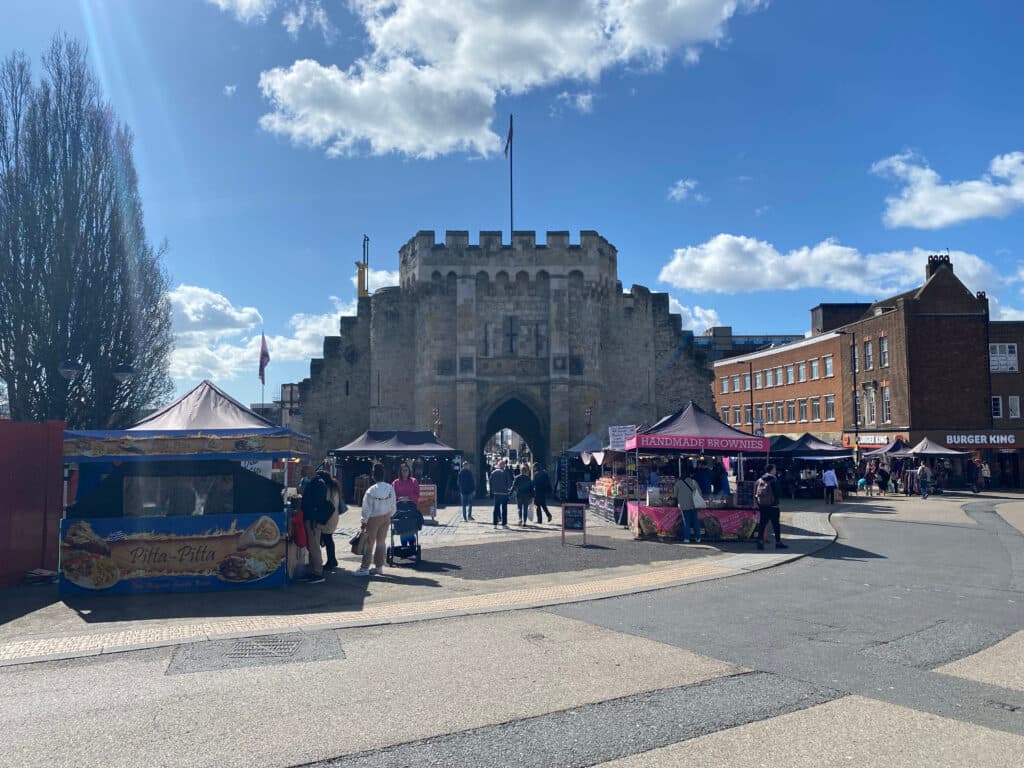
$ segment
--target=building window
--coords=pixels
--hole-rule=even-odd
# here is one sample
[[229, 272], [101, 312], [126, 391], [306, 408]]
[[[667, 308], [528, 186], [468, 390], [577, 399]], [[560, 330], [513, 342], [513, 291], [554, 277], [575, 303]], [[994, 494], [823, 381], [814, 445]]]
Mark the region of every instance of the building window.
[[740, 406], [733, 406], [733, 425], [741, 425], [741, 411]]
[[869, 370], [873, 369], [873, 343], [867, 340], [864, 344], [864, 366], [865, 370]]
[[783, 369], [780, 365], [775, 370], [775, 374], [776, 386], [782, 386], [784, 383], [783, 373]]
[[784, 401], [776, 401], [776, 423], [784, 423], [785, 419], [784, 410]]
[[1020, 396], [1008, 396], [1007, 401], [1008, 418], [1013, 419], [1020, 419]]
[[729, 407], [723, 407], [721, 410], [721, 414], [722, 420], [725, 424], [729, 424], [729, 417], [730, 411]]
[[721, 394], [729, 394], [729, 381], [728, 377], [723, 377], [720, 379], [721, 385]]
[[806, 399], [798, 399], [799, 419], [802, 422], [806, 422], [808, 419], [808, 403]]
[[756, 389], [758, 390], [762, 389], [762, 371], [757, 371], [754, 375], [754, 384]]
[[786, 402], [786, 412], [787, 422], [791, 423], [796, 421], [796, 415], [795, 400], [790, 400]]
[[750, 404], [744, 406], [744, 423], [748, 425], [752, 424], [752, 412]]
[[786, 365], [786, 383], [791, 385], [795, 383], [795, 373], [793, 364]]
[[765, 385], [768, 389], [774, 386], [774, 369], [767, 369], [764, 371], [765, 379]]
[[819, 379], [820, 375], [820, 362], [818, 359], [810, 360], [810, 376], [811, 380], [815, 380]]
[[811, 409], [811, 420], [817, 422], [821, 421], [821, 401], [819, 397], [815, 397], [810, 399]]
[[775, 420], [774, 415], [774, 402], [769, 402], [765, 404], [765, 419], [766, 423], [774, 423]]
[[1003, 417], [1002, 406], [1002, 398], [999, 396], [993, 396], [991, 399], [991, 406], [992, 418], [996, 419], [1000, 419]]
[[[882, 419], [883, 423], [891, 423], [891, 401], [890, 386], [884, 386], [881, 388], [882, 396]], [[881, 339], [880, 341], [880, 355], [881, 353]]]
[[834, 421], [836, 417], [835, 414], [835, 395], [825, 395], [825, 421]]
[[879, 350], [879, 366], [884, 368], [889, 366], [889, 350], [888, 339], [885, 335], [878, 338]]
[[345, 395], [348, 396], [350, 395], [350, 384], [349, 380], [345, 380]]
[[754, 409], [755, 421], [759, 421], [764, 422], [764, 409], [762, 404], [756, 403]]
[[743, 375], [743, 382], [744, 386], [743, 387], [744, 391], [749, 391], [751, 388], [751, 378], [749, 373]]
[[741, 391], [740, 382], [740, 378], [739, 374], [737, 374], [732, 376], [732, 388], [733, 392], [737, 392]]
[[854, 372], [859, 372], [860, 369], [859, 364], [859, 360], [858, 347], [855, 345], [851, 345], [850, 350], [851, 350], [852, 370]]
[[828, 355], [823, 358], [824, 366], [824, 373], [825, 377], [833, 377], [833, 355]]
[[1017, 343], [996, 343], [994, 344], [989, 344], [990, 364], [990, 372], [1019, 372]]
[[801, 382], [807, 382], [807, 365], [804, 361], [798, 364], [798, 380]]
[[866, 412], [866, 423], [871, 424], [876, 423], [877, 414], [876, 399], [876, 393], [874, 389], [868, 390], [865, 404]]

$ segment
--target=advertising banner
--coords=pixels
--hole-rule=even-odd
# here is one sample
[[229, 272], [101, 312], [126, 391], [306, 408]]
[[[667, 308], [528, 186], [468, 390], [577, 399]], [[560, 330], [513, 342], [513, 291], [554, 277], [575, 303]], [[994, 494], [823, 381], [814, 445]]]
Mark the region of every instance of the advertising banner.
[[631, 450], [657, 449], [668, 450], [691, 451], [711, 450], [716, 451], [728, 451], [740, 453], [765, 453], [769, 450], [770, 442], [768, 438], [760, 437], [716, 437], [638, 434], [626, 441], [626, 449]]
[[282, 586], [286, 581], [285, 516], [284, 512], [270, 515], [199, 515], [176, 517], [66, 519], [61, 522], [60, 550], [60, 594], [74, 594], [225, 590]]
[[611, 450], [622, 451], [626, 450], [626, 441], [636, 435], [636, 425], [626, 425], [624, 426], [609, 426], [609, 446]]
[[[751, 509], [726, 508], [728, 509], [698, 509], [698, 517], [702, 530], [701, 537], [710, 540], [734, 539], [741, 540], [750, 539], [756, 530], [758, 519], [758, 511]], [[682, 523], [680, 510], [675, 507], [652, 507], [630, 502], [628, 506], [630, 527], [637, 537], [677, 538], [680, 534]]]
[[417, 506], [419, 512], [426, 518], [436, 518], [437, 500], [437, 486], [433, 484], [421, 484], [419, 487], [419, 496]]

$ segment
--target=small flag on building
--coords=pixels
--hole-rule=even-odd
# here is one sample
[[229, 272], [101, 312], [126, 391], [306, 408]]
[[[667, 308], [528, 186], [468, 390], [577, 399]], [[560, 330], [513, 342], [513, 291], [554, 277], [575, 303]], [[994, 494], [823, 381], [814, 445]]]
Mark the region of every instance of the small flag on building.
[[265, 370], [270, 361], [270, 357], [265, 336], [265, 334], [261, 334], [262, 337], [259, 363], [259, 378], [261, 383], [265, 384]]

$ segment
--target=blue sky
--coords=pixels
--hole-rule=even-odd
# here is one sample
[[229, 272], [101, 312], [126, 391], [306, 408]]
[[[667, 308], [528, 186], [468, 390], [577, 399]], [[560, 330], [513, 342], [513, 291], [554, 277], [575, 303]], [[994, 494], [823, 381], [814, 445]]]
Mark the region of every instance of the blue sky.
[[36, 61], [58, 28], [85, 41], [108, 100], [136, 133], [136, 154], [149, 238], [168, 241], [178, 346], [173, 369], [180, 392], [207, 376], [247, 403], [260, 400], [257, 361], [261, 327], [270, 345], [267, 398], [308, 374], [308, 360], [354, 303], [354, 267], [364, 233], [370, 235], [374, 285], [392, 282], [399, 247], [418, 230], [495, 229], [508, 229], [507, 168], [501, 149], [510, 111], [515, 114], [516, 229], [597, 230], [618, 247], [620, 279], [670, 293], [686, 324], [701, 333], [708, 323], [731, 325], [737, 333], [801, 332], [809, 328], [808, 309], [821, 301], [871, 300], [919, 284], [928, 252], [950, 250], [956, 271], [972, 289], [988, 291], [996, 318], [1024, 318], [1024, 103], [1017, 94], [1024, 65], [1024, 4], [1014, 2], [755, 0], [448, 0], [33, 0], [5, 4], [0, 53], [22, 49]]

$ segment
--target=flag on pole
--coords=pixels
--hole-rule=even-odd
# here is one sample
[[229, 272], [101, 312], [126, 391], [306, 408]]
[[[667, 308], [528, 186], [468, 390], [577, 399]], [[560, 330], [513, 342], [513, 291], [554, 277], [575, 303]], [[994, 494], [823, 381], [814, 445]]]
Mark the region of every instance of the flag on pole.
[[270, 357], [267, 343], [265, 338], [265, 334], [261, 334], [262, 339], [261, 344], [259, 363], [259, 378], [261, 383], [265, 384], [265, 370], [270, 361]]
[[506, 159], [508, 159], [511, 148], [513, 137], [513, 122], [512, 115], [510, 114], [508, 134], [506, 140], [504, 147], [504, 155]]

